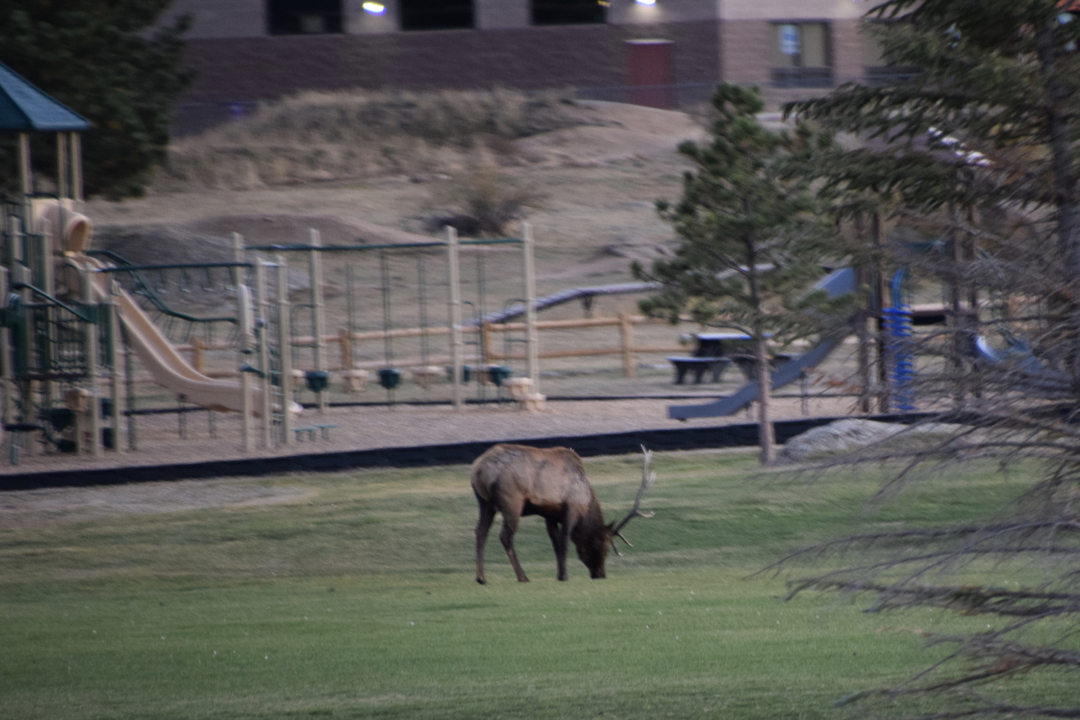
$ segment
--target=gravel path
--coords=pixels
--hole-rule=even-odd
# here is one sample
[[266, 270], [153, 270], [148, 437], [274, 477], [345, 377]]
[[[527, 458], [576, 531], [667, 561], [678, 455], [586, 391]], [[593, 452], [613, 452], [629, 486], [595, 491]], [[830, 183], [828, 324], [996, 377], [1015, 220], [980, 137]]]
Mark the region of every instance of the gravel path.
[[[183, 421], [185, 438], [180, 437], [180, 420], [175, 414], [136, 417], [137, 452], [106, 452], [99, 458], [69, 454], [22, 455], [19, 466], [10, 465], [6, 456], [0, 459], [0, 476], [41, 471], [140, 466], [244, 458], [477, 441], [499, 441], [684, 427], [706, 427], [753, 422], [756, 416], [743, 412], [728, 418], [703, 418], [680, 423], [667, 417], [667, 406], [697, 402], [692, 400], [641, 400], [549, 402], [546, 412], [525, 412], [512, 405], [468, 406], [459, 412], [448, 406], [413, 406], [332, 408], [322, 417], [314, 410], [306, 410], [296, 424], [335, 423], [328, 440], [302, 441], [283, 447], [262, 448], [258, 428], [253, 441], [255, 448], [249, 453], [242, 449], [240, 416], [233, 414], [214, 414], [214, 437], [210, 435], [209, 412], [188, 413]], [[810, 398], [807, 410], [811, 416], [836, 416], [849, 414], [852, 402], [847, 398]], [[799, 398], [775, 399], [775, 420], [804, 418]]]

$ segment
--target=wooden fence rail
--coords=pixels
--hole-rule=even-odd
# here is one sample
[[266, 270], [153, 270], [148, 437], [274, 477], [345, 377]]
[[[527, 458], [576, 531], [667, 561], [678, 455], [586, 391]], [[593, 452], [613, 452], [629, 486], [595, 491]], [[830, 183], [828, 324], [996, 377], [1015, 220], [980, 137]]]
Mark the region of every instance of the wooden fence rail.
[[[538, 321], [536, 325], [538, 331], [610, 327], [619, 327], [619, 341], [617, 345], [606, 347], [580, 348], [539, 352], [539, 358], [546, 359], [611, 355], [622, 355], [623, 375], [629, 378], [636, 376], [636, 355], [684, 352], [685, 348], [676, 345], [654, 346], [635, 346], [632, 326], [646, 324], [664, 324], [667, 320], [624, 314], [617, 317]], [[384, 331], [349, 332], [343, 328], [337, 335], [326, 335], [323, 340], [327, 344], [337, 343], [340, 349], [340, 364], [338, 370], [355, 368], [353, 343], [360, 341], [380, 340], [388, 336], [395, 338], [408, 338], [449, 335], [450, 330], [446, 327], [427, 328], [401, 328]], [[519, 322], [507, 323], [485, 323], [482, 329], [483, 357], [494, 363], [526, 359], [524, 353], [505, 353], [494, 350], [493, 336], [497, 333], [524, 332], [526, 324]], [[233, 346], [220, 344], [210, 345], [196, 339], [190, 345], [177, 345], [177, 350], [191, 353], [193, 367], [199, 372], [206, 373], [204, 355], [207, 350], [230, 350]], [[292, 345], [296, 347], [312, 347], [317, 345], [313, 336], [293, 337]], [[214, 372], [214, 376], [236, 375], [232, 372]]]

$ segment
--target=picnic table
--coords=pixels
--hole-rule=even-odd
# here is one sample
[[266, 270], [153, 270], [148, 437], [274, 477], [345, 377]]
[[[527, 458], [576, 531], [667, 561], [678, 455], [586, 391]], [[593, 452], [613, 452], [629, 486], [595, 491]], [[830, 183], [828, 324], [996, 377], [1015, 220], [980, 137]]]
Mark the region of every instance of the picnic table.
[[710, 374], [712, 382], [720, 382], [724, 372], [731, 363], [738, 350], [745, 349], [747, 343], [752, 340], [751, 336], [738, 332], [716, 332], [694, 334], [695, 348], [692, 356], [684, 357], [668, 357], [667, 360], [672, 363], [675, 375], [674, 384], [683, 384], [687, 374], [692, 374], [695, 384], [700, 384], [706, 372]]
[[[695, 384], [700, 384], [708, 371], [712, 383], [720, 382], [725, 370], [733, 363], [740, 369], [747, 380], [754, 380], [754, 366], [756, 362], [752, 353], [748, 352], [752, 337], [740, 332], [695, 333], [695, 349], [692, 356], [684, 357], [668, 357], [674, 368], [674, 384], [683, 384], [688, 374], [692, 375]], [[775, 368], [790, 359], [790, 355], [778, 354], [770, 359], [770, 364]]]

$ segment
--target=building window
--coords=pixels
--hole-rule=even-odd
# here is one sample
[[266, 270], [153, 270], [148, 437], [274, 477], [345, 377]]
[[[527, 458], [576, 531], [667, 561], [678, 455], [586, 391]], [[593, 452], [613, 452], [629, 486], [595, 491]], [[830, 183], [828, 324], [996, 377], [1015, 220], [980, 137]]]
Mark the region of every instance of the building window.
[[343, 33], [342, 0], [268, 0], [267, 5], [268, 33], [272, 35]]
[[919, 68], [914, 66], [897, 64], [885, 51], [880, 33], [884, 26], [870, 26], [862, 32], [861, 37], [863, 44], [863, 55], [865, 78], [869, 84], [878, 85], [889, 85], [908, 80], [919, 73]]
[[532, 0], [532, 24], [537, 25], [601, 24], [605, 22], [605, 15], [604, 8], [610, 3], [603, 0]]
[[829, 26], [822, 22], [774, 23], [772, 30], [772, 82], [781, 87], [830, 87], [833, 82], [829, 43]]
[[472, 0], [400, 0], [400, 8], [401, 30], [414, 30], [470, 29], [474, 27], [474, 12]]

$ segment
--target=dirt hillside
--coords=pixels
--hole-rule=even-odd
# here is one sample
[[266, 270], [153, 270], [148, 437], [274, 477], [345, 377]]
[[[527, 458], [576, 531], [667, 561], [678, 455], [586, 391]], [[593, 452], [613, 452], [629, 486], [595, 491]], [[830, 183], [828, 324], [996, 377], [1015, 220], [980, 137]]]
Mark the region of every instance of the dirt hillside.
[[[529, 185], [542, 200], [528, 215], [537, 237], [539, 274], [569, 285], [587, 277], [594, 285], [598, 277], [613, 281], [626, 277], [630, 258], [655, 256], [655, 247], [673, 238], [669, 227], [656, 216], [654, 200], [677, 197], [684, 164], [675, 151], [679, 142], [704, 136], [699, 122], [684, 113], [612, 103], [580, 102], [576, 108], [585, 124], [514, 140], [511, 156], [521, 161], [501, 169], [508, 180]], [[362, 182], [329, 182], [241, 191], [217, 189], [182, 193], [151, 192], [146, 198], [115, 203], [97, 199], [87, 203], [86, 211], [96, 225], [95, 246], [115, 250], [139, 262], [166, 257], [176, 263], [184, 252], [199, 260], [228, 254], [227, 240], [234, 231], [243, 234], [249, 244], [306, 243], [309, 227], [319, 230], [325, 244], [351, 244], [361, 238], [367, 242], [406, 242], [433, 237], [432, 219], [451, 211], [445, 206], [445, 187], [455, 182], [454, 176], [438, 174], [422, 176], [388, 176]]]

